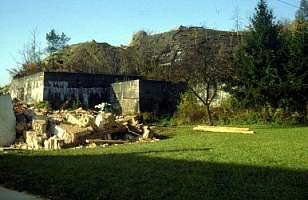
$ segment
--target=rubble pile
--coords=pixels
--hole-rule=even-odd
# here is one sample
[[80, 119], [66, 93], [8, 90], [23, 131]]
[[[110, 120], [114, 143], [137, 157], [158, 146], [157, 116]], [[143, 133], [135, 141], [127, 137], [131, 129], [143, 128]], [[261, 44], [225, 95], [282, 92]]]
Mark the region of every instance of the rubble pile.
[[49, 111], [45, 109], [39, 109], [26, 105], [19, 101], [14, 100], [14, 109], [16, 117], [16, 142], [11, 146], [12, 148], [37, 150], [41, 149], [50, 150], [55, 150], [63, 148], [80, 146], [81, 145], [87, 145], [91, 147], [94, 147], [98, 145], [123, 144], [127, 143], [157, 141], [156, 137], [159, 136], [153, 131], [153, 127], [143, 124], [138, 116], [139, 115], [123, 116], [117, 116], [110, 112], [103, 111], [104, 103], [97, 106], [102, 110], [98, 111], [86, 110], [80, 108], [71, 111], [67, 110], [53, 111]]

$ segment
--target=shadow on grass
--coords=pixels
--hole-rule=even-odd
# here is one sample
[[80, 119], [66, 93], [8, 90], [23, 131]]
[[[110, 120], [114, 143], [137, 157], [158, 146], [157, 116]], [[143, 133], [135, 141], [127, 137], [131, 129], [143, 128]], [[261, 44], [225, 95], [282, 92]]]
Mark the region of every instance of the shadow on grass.
[[[136, 152], [120, 154], [52, 156], [35, 156], [10, 154], [0, 157], [0, 183], [8, 187], [24, 190], [52, 199], [171, 199], [281, 199], [308, 199], [308, 172], [250, 166], [209, 162], [177, 160], [155, 157], [156, 150], [152, 152]], [[208, 149], [191, 149], [195, 151], [205, 151]], [[155, 153], [152, 155], [144, 155], [144, 153]]]

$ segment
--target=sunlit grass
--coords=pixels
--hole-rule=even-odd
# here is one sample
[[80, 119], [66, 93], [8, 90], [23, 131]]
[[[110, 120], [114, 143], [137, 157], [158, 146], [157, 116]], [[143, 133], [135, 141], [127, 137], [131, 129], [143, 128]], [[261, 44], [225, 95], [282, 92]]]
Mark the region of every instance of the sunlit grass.
[[169, 138], [153, 143], [119, 145], [105, 148], [85, 149], [69, 149], [58, 151], [26, 152], [11, 152], [7, 154], [0, 153], [0, 183], [17, 189], [24, 190], [53, 199], [307, 199], [308, 177], [308, 128], [303, 127], [295, 128], [273, 128], [261, 127], [255, 128], [256, 134], [250, 135], [194, 132], [190, 126], [183, 128], [170, 128], [163, 130], [161, 134]]

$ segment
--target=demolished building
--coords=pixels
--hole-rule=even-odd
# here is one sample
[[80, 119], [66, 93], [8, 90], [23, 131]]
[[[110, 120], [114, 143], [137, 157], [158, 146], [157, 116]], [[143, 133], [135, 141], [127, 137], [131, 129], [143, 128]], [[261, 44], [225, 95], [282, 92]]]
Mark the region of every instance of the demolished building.
[[13, 79], [11, 84], [10, 91], [12, 98], [17, 98], [29, 104], [33, 104], [43, 101], [47, 101], [54, 107], [58, 107], [68, 100], [78, 100], [87, 107], [92, 108], [96, 105], [102, 102], [107, 102], [112, 104], [118, 114], [126, 114], [146, 112], [151, 112], [155, 114], [170, 113], [176, 109], [176, 104], [183, 89], [183, 85], [164, 81], [152, 80], [147, 80], [140, 76], [113, 75], [81, 73], [55, 72], [40, 72], [27, 76]]

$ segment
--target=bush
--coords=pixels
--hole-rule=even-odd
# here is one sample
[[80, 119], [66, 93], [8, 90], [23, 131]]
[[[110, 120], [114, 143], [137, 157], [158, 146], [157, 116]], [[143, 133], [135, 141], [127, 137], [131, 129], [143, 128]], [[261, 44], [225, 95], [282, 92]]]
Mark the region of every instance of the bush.
[[177, 111], [175, 115], [176, 122], [179, 124], [192, 123], [197, 122], [201, 122], [206, 121], [206, 112], [204, 106], [198, 102], [195, 96], [190, 92], [185, 92], [185, 93], [181, 95], [180, 101], [177, 107]]
[[9, 93], [9, 91], [10, 85], [6, 85], [2, 87], [0, 87], [0, 95], [5, 95]]
[[213, 119], [219, 124], [227, 125], [232, 124], [266, 124], [287, 125], [294, 125], [298, 124], [302, 122], [303, 116], [296, 112], [286, 112], [284, 109], [280, 108], [275, 109], [268, 106], [258, 109], [254, 110], [250, 109], [238, 109], [232, 110], [216, 109], [214, 110]]
[[142, 112], [141, 114], [140, 112], [140, 117], [143, 122], [148, 123], [154, 122], [155, 120], [154, 114], [149, 112]]
[[44, 109], [49, 110], [50, 108], [50, 106], [48, 102], [46, 101], [41, 101], [37, 103], [33, 106], [36, 108], [40, 109]]
[[[262, 124], [285, 125], [295, 125], [303, 122], [304, 116], [297, 112], [293, 112], [287, 111], [282, 108], [274, 108], [269, 105], [262, 107], [251, 109], [246, 109], [241, 103], [236, 101], [237, 100], [231, 97], [224, 101], [220, 107], [211, 108], [212, 113], [212, 117], [215, 124], [226, 125], [237, 125], [241, 124], [245, 125], [256, 124], [264, 125]], [[206, 112], [204, 106], [199, 102], [197, 100], [193, 94], [189, 92], [185, 92], [181, 97], [181, 99], [177, 107], [177, 111], [175, 115], [176, 124], [197, 123], [204, 123], [208, 121]]]
[[83, 107], [82, 103], [77, 99], [75, 100], [71, 100], [68, 105], [67, 109], [70, 110], [75, 110], [81, 107]]

